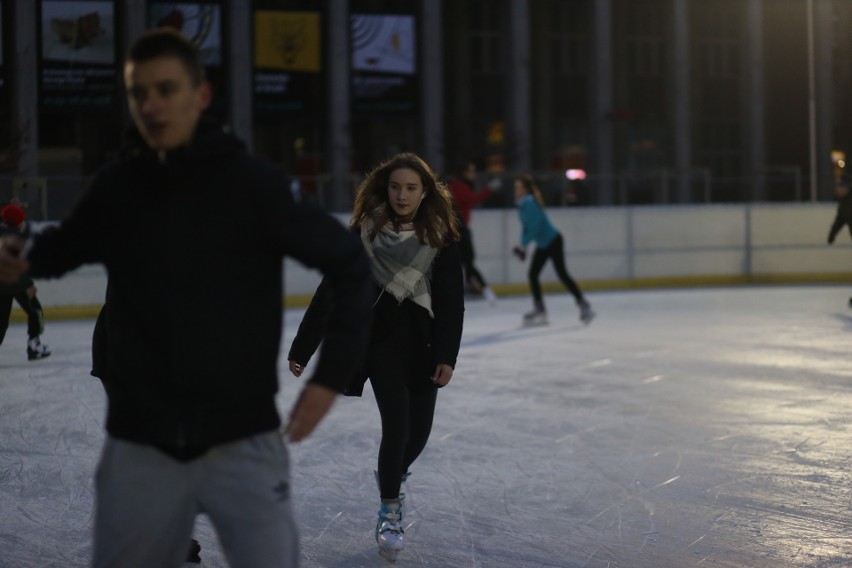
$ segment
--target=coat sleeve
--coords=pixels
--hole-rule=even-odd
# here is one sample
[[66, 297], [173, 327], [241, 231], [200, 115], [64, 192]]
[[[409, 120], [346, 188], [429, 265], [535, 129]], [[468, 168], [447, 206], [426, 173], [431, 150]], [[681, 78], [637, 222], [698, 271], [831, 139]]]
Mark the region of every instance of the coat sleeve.
[[29, 276], [36, 278], [56, 278], [86, 263], [100, 262], [104, 261], [104, 232], [103, 221], [107, 216], [106, 194], [109, 183], [104, 175], [99, 175], [73, 208], [69, 216], [57, 226], [49, 227], [33, 237], [33, 245], [27, 257], [31, 265]]
[[[258, 209], [258, 219], [273, 247], [306, 266], [321, 271], [329, 300], [321, 326], [323, 347], [310, 381], [343, 393], [360, 365], [366, 350], [371, 313], [370, 308], [371, 282], [367, 257], [359, 238], [348, 230], [336, 219], [315, 205], [294, 202], [289, 189], [290, 183], [284, 180], [275, 186], [276, 193], [264, 201], [268, 207]], [[314, 335], [310, 341], [305, 340], [304, 351], [298, 356], [304, 356], [316, 339]]]
[[324, 279], [317, 289], [301, 322], [288, 354], [288, 360], [295, 361], [303, 366], [307, 364], [318, 348], [323, 338], [328, 322], [329, 311], [331, 300], [328, 287]]
[[525, 248], [533, 239], [533, 225], [534, 223], [532, 205], [527, 199], [519, 204], [519, 214], [521, 225], [520, 247]]
[[435, 262], [433, 270], [432, 289], [434, 320], [433, 336], [435, 363], [448, 365], [455, 368], [462, 338], [464, 310], [464, 292], [461, 260], [458, 245], [454, 242], [441, 250]]
[[451, 192], [458, 208], [471, 208], [485, 201], [490, 196], [492, 192], [491, 188], [487, 186], [479, 191], [474, 191], [465, 183], [455, 179], [451, 184]]

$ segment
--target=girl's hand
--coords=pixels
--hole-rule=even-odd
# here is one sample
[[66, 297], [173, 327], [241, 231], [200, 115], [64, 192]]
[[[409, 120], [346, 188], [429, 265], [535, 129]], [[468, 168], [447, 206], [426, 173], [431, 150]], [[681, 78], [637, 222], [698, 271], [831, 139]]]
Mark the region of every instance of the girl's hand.
[[432, 380], [439, 388], [447, 385], [451, 379], [453, 374], [453, 369], [451, 366], [444, 364], [437, 364]]
[[304, 370], [303, 366], [293, 360], [289, 360], [289, 369], [292, 374], [297, 377], [301, 376]]

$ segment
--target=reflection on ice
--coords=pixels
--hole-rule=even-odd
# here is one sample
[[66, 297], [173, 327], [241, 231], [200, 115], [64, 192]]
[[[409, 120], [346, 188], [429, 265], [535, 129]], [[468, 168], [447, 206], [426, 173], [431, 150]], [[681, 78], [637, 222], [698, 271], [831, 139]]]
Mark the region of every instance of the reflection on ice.
[[[852, 406], [849, 291], [841, 287], [750, 288], [596, 293], [590, 295], [599, 316], [588, 328], [577, 322], [574, 305], [566, 295], [548, 297], [551, 326], [525, 330], [519, 325], [529, 298], [501, 298], [495, 307], [473, 301], [468, 305], [463, 348], [452, 384], [440, 392], [432, 441], [416, 465], [408, 487], [407, 544], [398, 565], [491, 568], [543, 567], [834, 566], [851, 565], [849, 502]], [[87, 567], [89, 559], [93, 473], [103, 435], [104, 398], [99, 383], [87, 375], [92, 322], [48, 322], [45, 338], [55, 351], [49, 360], [26, 362], [23, 327], [12, 326], [0, 351], [0, 568]], [[363, 399], [341, 399], [310, 441], [291, 447], [295, 505], [301, 526], [303, 567], [347, 568], [387, 566], [376, 553], [372, 532], [378, 499], [373, 478], [378, 441], [379, 417], [368, 387]], [[204, 567], [226, 567], [213, 530], [202, 516], [196, 528]], [[282, 359], [280, 407], [286, 413], [297, 392], [298, 382], [285, 371]], [[285, 349], [300, 319], [301, 310], [287, 312]]]

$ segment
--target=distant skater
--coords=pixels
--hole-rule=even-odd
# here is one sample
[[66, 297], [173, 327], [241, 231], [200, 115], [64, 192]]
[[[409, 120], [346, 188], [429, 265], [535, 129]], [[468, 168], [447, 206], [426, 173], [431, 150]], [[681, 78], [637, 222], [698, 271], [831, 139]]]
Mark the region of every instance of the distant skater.
[[525, 325], [543, 325], [548, 323], [546, 310], [539, 280], [539, 276], [546, 262], [551, 259], [558, 277], [573, 296], [580, 311], [580, 320], [585, 324], [591, 323], [595, 314], [579, 287], [567, 271], [564, 258], [564, 245], [562, 235], [549, 220], [544, 210], [544, 202], [540, 192], [532, 177], [525, 175], [514, 179], [514, 194], [522, 227], [520, 245], [513, 247], [513, 253], [522, 261], [526, 261], [526, 248], [532, 241], [536, 246], [528, 271], [528, 279], [533, 297], [534, 309], [523, 316]]
[[[52, 353], [46, 344], [42, 343], [40, 338], [44, 331], [44, 323], [43, 310], [40, 302], [36, 295], [37, 289], [33, 280], [26, 275], [19, 282], [12, 284], [0, 284], [0, 344], [2, 344], [8, 328], [13, 300], [17, 302], [27, 317], [27, 354], [28, 360], [32, 361], [48, 357]], [[11, 235], [26, 238], [30, 236], [30, 226], [26, 219], [26, 210], [18, 203], [14, 201], [0, 208], [0, 236]]]
[[[828, 234], [827, 243], [830, 245], [834, 243], [837, 235], [846, 225], [852, 237], [852, 191], [850, 191], [850, 180], [848, 176], [842, 176], [836, 180], [835, 187], [835, 194], [838, 200], [837, 210], [835, 218], [831, 226]], [[852, 297], [849, 301], [849, 306], [852, 307]]]
[[[380, 414], [382, 431], [376, 475], [380, 493], [380, 505], [375, 533], [380, 555], [394, 561], [404, 546], [404, 492], [401, 485], [409, 476], [409, 468], [425, 448], [432, 426], [438, 389], [450, 383], [460, 346], [463, 325], [464, 297], [461, 264], [456, 240], [458, 235], [449, 192], [426, 163], [414, 154], [402, 153], [381, 164], [369, 174], [358, 190], [351, 226], [359, 235], [370, 262], [374, 287], [372, 297], [372, 324], [363, 323], [370, 331], [365, 365], [344, 394], [360, 397], [365, 381], [369, 377]], [[326, 338], [326, 311], [336, 303], [324, 280], [317, 290], [299, 328], [289, 353], [289, 369], [298, 377], [322, 340]]]
[[449, 187], [453, 200], [453, 204], [459, 223], [459, 231], [460, 235], [459, 248], [462, 260], [465, 283], [469, 290], [476, 294], [480, 294], [492, 304], [496, 301], [496, 296], [487, 283], [484, 277], [475, 265], [475, 252], [470, 224], [472, 209], [487, 199], [495, 189], [499, 188], [499, 180], [492, 181], [478, 192], [474, 190], [477, 169], [475, 162], [469, 161], [463, 164], [457, 172]]

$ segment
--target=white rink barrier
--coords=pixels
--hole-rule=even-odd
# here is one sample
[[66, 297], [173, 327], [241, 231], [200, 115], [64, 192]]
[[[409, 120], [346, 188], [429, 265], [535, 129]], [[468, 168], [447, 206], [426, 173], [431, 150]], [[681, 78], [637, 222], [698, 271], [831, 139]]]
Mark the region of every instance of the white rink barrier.
[[[546, 213], [564, 236], [568, 270], [587, 289], [680, 284], [698, 285], [723, 282], [773, 281], [852, 281], [852, 241], [845, 227], [831, 247], [825, 240], [837, 208], [833, 203], [806, 203], [802, 204], [760, 204], [549, 208]], [[520, 228], [516, 209], [474, 210], [472, 220], [477, 265], [491, 285], [499, 291], [525, 291], [527, 263], [518, 262], [509, 250], [519, 241]], [[45, 307], [97, 307], [103, 303], [106, 279], [105, 272], [101, 266], [85, 266], [58, 280], [37, 280], [40, 299]], [[320, 279], [319, 274], [289, 260], [284, 263], [287, 304], [301, 305], [312, 295]], [[542, 275], [542, 282], [556, 282], [556, 277], [549, 264]], [[349, 223], [349, 214], [338, 214], [341, 223]]]

